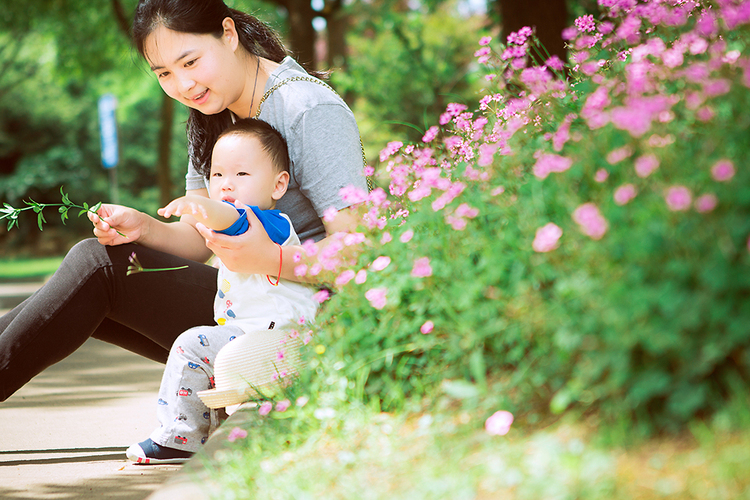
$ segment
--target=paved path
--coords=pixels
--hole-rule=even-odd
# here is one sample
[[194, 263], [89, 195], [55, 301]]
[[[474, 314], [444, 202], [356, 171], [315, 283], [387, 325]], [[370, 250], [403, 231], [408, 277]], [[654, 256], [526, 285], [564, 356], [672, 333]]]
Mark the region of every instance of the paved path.
[[136, 466], [126, 461], [124, 451], [126, 447], [147, 437], [157, 424], [154, 403], [164, 366], [92, 338], [71, 356], [39, 375], [0, 406], [0, 500], [36, 499], [104, 499], [142, 500], [159, 487], [181, 466]]

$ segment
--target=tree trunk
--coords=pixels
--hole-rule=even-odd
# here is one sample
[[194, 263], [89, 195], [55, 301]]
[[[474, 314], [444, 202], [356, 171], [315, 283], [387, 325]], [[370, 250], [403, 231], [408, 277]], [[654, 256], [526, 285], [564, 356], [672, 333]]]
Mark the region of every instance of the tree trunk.
[[349, 17], [343, 9], [342, 0], [326, 1], [324, 13], [327, 24], [328, 45], [326, 66], [330, 69], [336, 68], [345, 69], [348, 67], [347, 60], [348, 57], [345, 36], [348, 29]]
[[[496, 5], [498, 9], [503, 31], [503, 37], [506, 38], [511, 32], [515, 32], [525, 26], [535, 27], [537, 36], [543, 46], [550, 55], [557, 55], [564, 61], [568, 60], [561, 34], [568, 24], [566, 0], [497, 0]], [[540, 64], [545, 61], [534, 61]]]
[[167, 205], [174, 197], [172, 191], [172, 184], [170, 172], [171, 156], [172, 128], [174, 113], [174, 100], [165, 94], [163, 96], [160, 117], [160, 125], [158, 147], [157, 170], [157, 174], [159, 190], [159, 198], [162, 207]]
[[316, 12], [312, 8], [310, 0], [287, 0], [282, 3], [286, 6], [288, 12], [289, 26], [289, 43], [291, 52], [300, 63], [308, 68], [315, 69], [315, 46], [316, 34], [312, 24], [312, 19], [316, 16]]
[[[172, 128], [174, 113], [174, 100], [164, 93], [160, 113], [160, 125], [157, 146], [158, 150], [156, 170], [157, 170], [157, 180], [159, 188], [159, 197], [161, 206], [165, 206], [173, 199], [172, 184], [170, 172], [171, 156]], [[116, 22], [121, 32], [130, 40], [130, 21], [120, 0], [112, 0], [111, 3]]]

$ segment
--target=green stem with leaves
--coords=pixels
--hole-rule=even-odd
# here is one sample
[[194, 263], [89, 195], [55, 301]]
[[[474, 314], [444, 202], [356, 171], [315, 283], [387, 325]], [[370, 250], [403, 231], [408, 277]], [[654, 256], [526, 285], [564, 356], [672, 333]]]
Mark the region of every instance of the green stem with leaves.
[[[43, 231], [43, 224], [47, 222], [42, 211], [48, 207], [58, 207], [58, 212], [64, 225], [69, 217], [68, 212], [72, 209], [79, 209], [78, 216], [88, 213], [96, 214], [102, 204], [101, 202], [91, 206], [84, 202], [82, 206], [71, 202], [68, 196], [61, 186], [60, 191], [62, 198], [62, 203], [50, 204], [40, 203], [30, 199], [22, 201], [28, 206], [20, 208], [12, 207], [7, 201], [0, 210], [0, 220], [8, 218], [8, 231], [19, 224], [19, 217], [22, 211], [33, 210], [37, 215], [37, 220], [40, 231]], [[117, 231], [120, 236], [126, 237], [126, 235]]]

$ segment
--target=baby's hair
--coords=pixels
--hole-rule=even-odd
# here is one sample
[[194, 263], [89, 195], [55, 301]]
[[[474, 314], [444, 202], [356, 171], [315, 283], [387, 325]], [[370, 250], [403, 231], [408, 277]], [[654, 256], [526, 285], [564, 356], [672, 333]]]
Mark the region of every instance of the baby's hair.
[[217, 143], [223, 136], [233, 135], [254, 137], [258, 139], [263, 149], [269, 156], [277, 172], [289, 171], [290, 163], [286, 140], [283, 137], [275, 128], [268, 123], [262, 120], [251, 118], [245, 118], [238, 120], [226, 128], [217, 139]]

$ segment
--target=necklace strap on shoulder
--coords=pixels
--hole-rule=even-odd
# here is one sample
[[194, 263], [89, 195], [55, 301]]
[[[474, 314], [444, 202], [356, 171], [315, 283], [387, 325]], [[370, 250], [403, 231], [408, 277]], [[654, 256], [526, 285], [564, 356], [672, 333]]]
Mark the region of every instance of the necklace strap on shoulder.
[[[317, 84], [322, 86], [334, 93], [337, 97], [341, 98], [341, 96], [328, 84], [318, 79], [308, 76], [295, 76], [282, 80], [277, 83], [267, 91], [264, 94], [260, 100], [254, 118], [258, 119], [261, 113], [263, 103], [265, 102], [270, 95], [281, 87], [289, 83], [302, 81]], [[363, 168], [367, 168], [367, 161], [362, 140], [360, 134], [360, 145], [362, 156]], [[371, 192], [374, 188], [374, 184], [372, 178], [368, 175], [366, 179], [368, 190]]]

